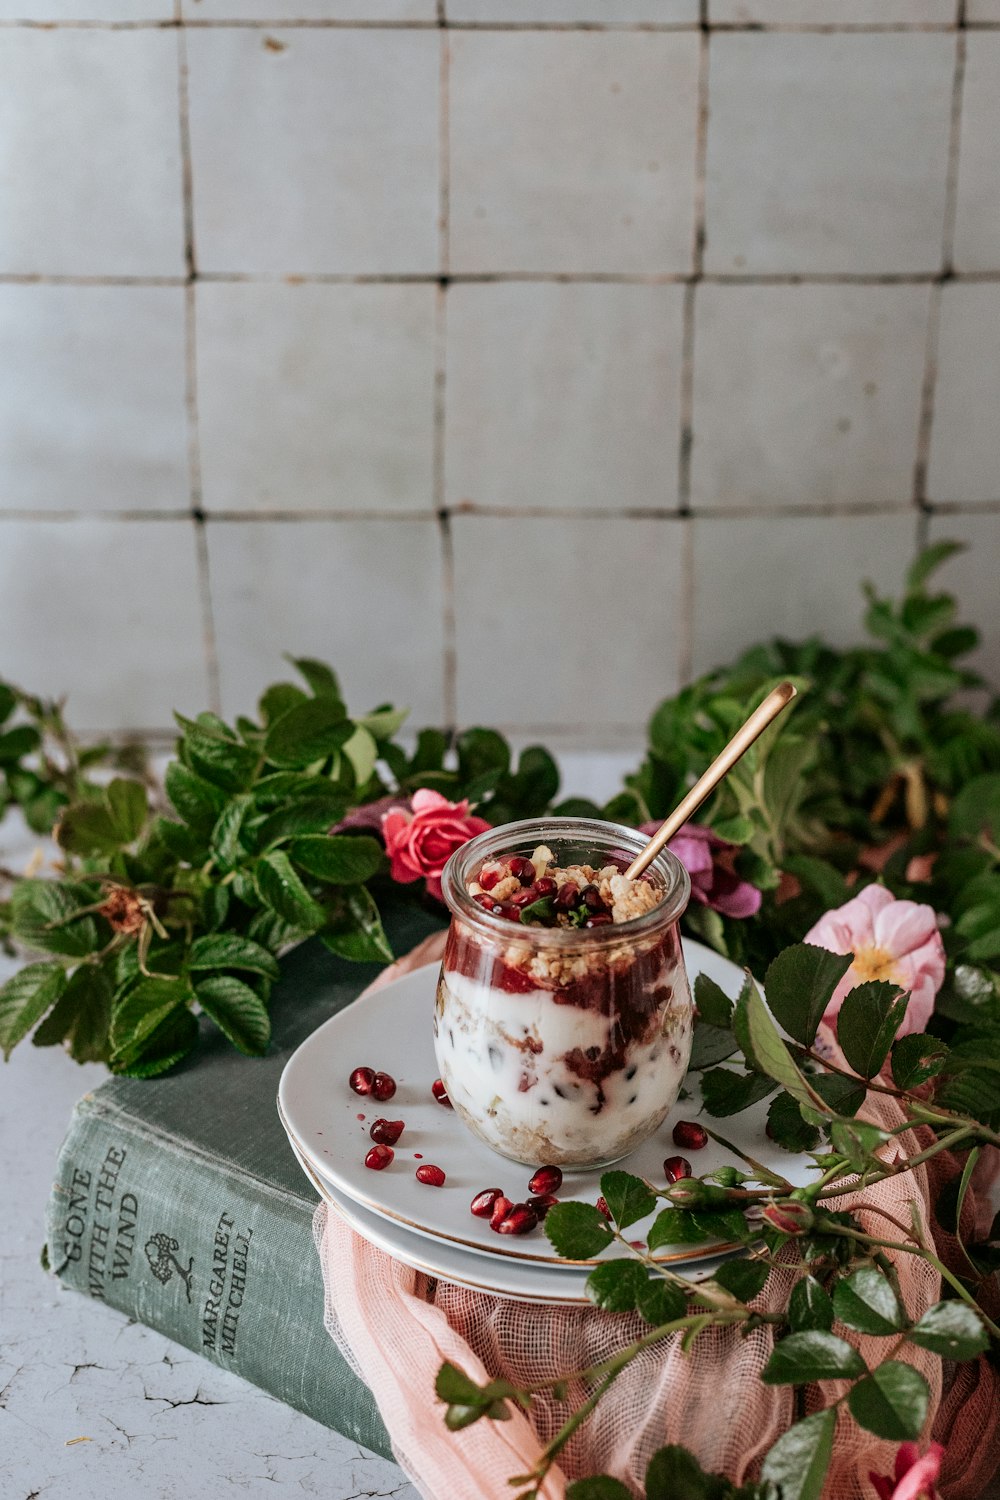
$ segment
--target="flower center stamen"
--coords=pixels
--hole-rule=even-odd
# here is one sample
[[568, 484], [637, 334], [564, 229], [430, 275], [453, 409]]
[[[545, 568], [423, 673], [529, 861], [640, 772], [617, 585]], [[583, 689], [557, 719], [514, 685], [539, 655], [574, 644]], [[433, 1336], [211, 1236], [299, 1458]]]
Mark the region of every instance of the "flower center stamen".
[[852, 968], [859, 982], [879, 980], [891, 983], [902, 983], [905, 976], [896, 968], [896, 956], [886, 950], [873, 945], [860, 947], [854, 954]]

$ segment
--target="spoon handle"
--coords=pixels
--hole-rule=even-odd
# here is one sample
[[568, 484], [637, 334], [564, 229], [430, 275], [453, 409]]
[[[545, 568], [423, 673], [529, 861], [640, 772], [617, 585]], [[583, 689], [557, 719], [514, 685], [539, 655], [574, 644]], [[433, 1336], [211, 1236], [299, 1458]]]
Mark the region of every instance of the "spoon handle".
[[786, 681], [774, 688], [739, 729], [625, 871], [626, 878], [635, 878], [645, 869], [684, 823], [688, 820], [765, 729], [797, 694], [792, 683]]

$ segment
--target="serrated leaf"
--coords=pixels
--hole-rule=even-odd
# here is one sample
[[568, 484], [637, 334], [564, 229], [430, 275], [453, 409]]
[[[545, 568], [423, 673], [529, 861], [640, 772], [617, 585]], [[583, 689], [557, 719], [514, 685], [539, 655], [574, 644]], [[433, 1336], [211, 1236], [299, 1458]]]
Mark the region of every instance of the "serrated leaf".
[[683, 1317], [686, 1310], [686, 1300], [682, 1291], [674, 1284], [667, 1281], [661, 1276], [654, 1274], [649, 1276], [637, 1295], [636, 1304], [639, 1312], [644, 1319], [653, 1326], [660, 1326]]
[[853, 988], [844, 999], [838, 1018], [838, 1040], [850, 1067], [863, 1078], [873, 1078], [880, 1071], [905, 1016], [909, 995], [900, 995], [898, 986], [878, 981], [868, 981]]
[[138, 838], [144, 827], [148, 811], [146, 792], [141, 783], [128, 778], [114, 778], [106, 788], [105, 796], [115, 831], [121, 844], [130, 844]]
[[255, 884], [261, 900], [283, 920], [299, 929], [317, 931], [327, 923], [327, 911], [311, 896], [285, 853], [274, 849], [259, 860], [255, 872]]
[[785, 1432], [772, 1446], [765, 1457], [761, 1471], [761, 1479], [778, 1487], [782, 1500], [820, 1500], [830, 1463], [836, 1419], [836, 1410], [829, 1408], [802, 1419]]
[[832, 1300], [824, 1288], [814, 1277], [808, 1275], [801, 1278], [795, 1285], [789, 1298], [788, 1313], [789, 1324], [793, 1332], [820, 1331], [831, 1331], [834, 1319], [834, 1312]]
[[227, 792], [238, 792], [246, 790], [253, 778], [259, 763], [258, 749], [243, 744], [234, 738], [225, 725], [209, 716], [200, 716], [197, 722], [175, 715], [182, 732], [180, 751], [189, 770]]
[[694, 980], [694, 997], [701, 1019], [711, 1026], [725, 1030], [731, 1027], [733, 1011], [733, 1002], [724, 992], [719, 985], [705, 973], [699, 973]]
[[773, 1092], [776, 1085], [771, 1079], [757, 1073], [741, 1074], [727, 1068], [716, 1068], [702, 1074], [701, 1091], [703, 1101], [708, 1114], [717, 1118], [724, 1118], [741, 1112]]
[[812, 1330], [790, 1334], [776, 1344], [760, 1378], [767, 1384], [803, 1384], [824, 1379], [852, 1379], [865, 1374], [866, 1366], [859, 1353], [845, 1340], [825, 1331]]
[[814, 1150], [820, 1139], [820, 1132], [816, 1126], [804, 1120], [799, 1103], [783, 1089], [774, 1099], [768, 1109], [767, 1122], [767, 1134], [780, 1148], [793, 1152], [800, 1153]]
[[936, 1303], [924, 1313], [909, 1335], [911, 1341], [944, 1358], [959, 1361], [974, 1358], [985, 1351], [989, 1344], [988, 1334], [978, 1314], [966, 1304], [955, 1300]]
[[226, 804], [226, 795], [222, 789], [191, 771], [178, 760], [174, 760], [168, 765], [165, 775], [165, 788], [171, 803], [182, 819], [191, 826], [203, 829], [213, 826]]
[[601, 1178], [601, 1194], [605, 1199], [612, 1216], [619, 1229], [624, 1229], [653, 1212], [657, 1203], [656, 1197], [645, 1181], [624, 1171], [613, 1170], [604, 1172]]
[[632, 1493], [621, 1481], [606, 1475], [586, 1477], [573, 1482], [566, 1488], [566, 1500], [632, 1500]]
[[270, 1021], [267, 1010], [259, 996], [247, 984], [231, 975], [219, 974], [202, 980], [196, 984], [195, 993], [201, 1006], [237, 1050], [247, 1055], [260, 1056], [266, 1052], [271, 1032]]
[[113, 1072], [120, 1075], [141, 1078], [159, 1076], [182, 1061], [196, 1046], [199, 1033], [198, 1024], [192, 1012], [187, 1007], [178, 1007], [169, 1013], [136, 1050], [125, 1055], [112, 1057], [111, 1066]]
[[307, 700], [308, 694], [294, 683], [281, 682], [270, 685], [264, 692], [257, 703], [261, 717], [265, 724], [272, 724], [290, 709]]
[[328, 834], [331, 826], [338, 822], [345, 809], [345, 800], [340, 795], [337, 801], [320, 798], [311, 798], [293, 802], [274, 811], [255, 829], [254, 839], [257, 848], [264, 851], [292, 838], [304, 836]]
[[746, 1014], [751, 1044], [758, 1064], [765, 1073], [784, 1087], [800, 1105], [822, 1108], [824, 1103], [798, 1068], [781, 1038], [757, 988], [751, 980], [746, 1002]]
[[928, 1384], [922, 1375], [910, 1365], [899, 1361], [888, 1361], [879, 1365], [863, 1380], [851, 1388], [847, 1399], [850, 1412], [861, 1426], [880, 1437], [893, 1441], [916, 1440], [920, 1435], [927, 1417], [930, 1395]]
[[856, 1121], [834, 1121], [830, 1131], [831, 1144], [834, 1151], [844, 1156], [855, 1171], [862, 1172], [868, 1164], [874, 1152], [887, 1141], [889, 1135], [878, 1127], [867, 1122]]
[[544, 1228], [547, 1237], [559, 1256], [569, 1260], [589, 1260], [600, 1254], [613, 1240], [612, 1232], [600, 1211], [593, 1205], [575, 1202], [554, 1205], [545, 1217]]
[[802, 1106], [804, 1118], [817, 1125], [826, 1125], [831, 1115], [853, 1117], [864, 1102], [867, 1095], [865, 1084], [841, 1074], [810, 1074], [809, 1082], [812, 1089], [823, 1100], [826, 1107], [824, 1111], [811, 1110], [809, 1106]]
[[245, 852], [241, 844], [241, 835], [244, 824], [253, 809], [252, 799], [247, 794], [241, 794], [227, 803], [212, 830], [210, 842], [218, 866], [224, 871], [228, 871], [241, 860]]
[[905, 1313], [894, 1290], [885, 1276], [873, 1267], [862, 1267], [848, 1277], [837, 1282], [833, 1292], [833, 1305], [836, 1316], [848, 1327], [867, 1334], [881, 1337], [900, 1332], [906, 1325]]
[[317, 878], [333, 884], [356, 884], [366, 882], [382, 865], [384, 857], [382, 846], [375, 838], [364, 835], [326, 835], [318, 834], [296, 838], [289, 847], [288, 852], [293, 862]]
[[110, 1048], [109, 1033], [113, 987], [103, 965], [82, 964], [72, 974], [55, 1005], [32, 1036], [32, 1043], [38, 1046], [66, 1044], [70, 1056], [77, 1062], [107, 1062]]
[[363, 885], [343, 892], [339, 906], [331, 915], [329, 924], [320, 934], [321, 941], [329, 950], [350, 961], [384, 963], [391, 962], [394, 956], [383, 926], [377, 906], [369, 891]]
[[817, 946], [801, 943], [786, 949], [776, 957], [768, 969], [764, 986], [771, 1012], [788, 1034], [804, 1045], [811, 1046], [822, 1018], [837, 985], [852, 963], [853, 955], [837, 955]]
[[25, 966], [12, 975], [0, 989], [0, 1045], [7, 1060], [15, 1046], [58, 1000], [66, 984], [66, 972], [62, 965], [54, 962], [39, 962]]
[[647, 1247], [651, 1251], [664, 1245], [695, 1244], [703, 1243], [713, 1237], [712, 1230], [705, 1228], [691, 1212], [670, 1207], [662, 1210], [654, 1221], [647, 1236]]
[[355, 731], [339, 698], [323, 695], [295, 705], [269, 727], [264, 743], [265, 753], [269, 762], [281, 768], [307, 767], [340, 750]]
[[23, 879], [15, 886], [11, 900], [12, 929], [27, 947], [70, 957], [83, 957], [97, 950], [99, 943], [97, 923], [91, 914], [72, 919], [75, 912], [93, 903], [94, 890], [57, 881]]
[[276, 981], [280, 973], [278, 961], [266, 948], [246, 937], [233, 933], [212, 933], [196, 938], [188, 951], [187, 964], [192, 971], [199, 971], [232, 968], [258, 973]]
[[114, 1008], [111, 1023], [112, 1064], [125, 1067], [138, 1058], [143, 1049], [143, 1044], [174, 1010], [187, 1006], [194, 996], [188, 981], [180, 978], [145, 978], [140, 980]]
[[898, 1039], [892, 1048], [891, 1057], [892, 1078], [897, 1087], [904, 1090], [912, 1090], [941, 1072], [947, 1063], [948, 1047], [937, 1038], [925, 1033], [912, 1033]]
[[629, 1259], [614, 1259], [597, 1266], [589, 1275], [586, 1282], [586, 1292], [591, 1301], [606, 1311], [623, 1312], [635, 1310], [637, 1300], [647, 1281], [647, 1272], [640, 1262]]
[[699, 1071], [715, 1066], [724, 1061], [739, 1050], [736, 1039], [731, 1031], [721, 1029], [700, 1020], [695, 1021], [689, 1065], [689, 1070]]
[[768, 1266], [748, 1260], [735, 1259], [724, 1263], [715, 1271], [714, 1280], [727, 1291], [744, 1303], [751, 1301], [762, 1291], [770, 1273]]
[[646, 1500], [725, 1500], [734, 1493], [733, 1487], [722, 1477], [704, 1472], [693, 1452], [679, 1445], [667, 1445], [654, 1452], [647, 1468], [645, 1483]]

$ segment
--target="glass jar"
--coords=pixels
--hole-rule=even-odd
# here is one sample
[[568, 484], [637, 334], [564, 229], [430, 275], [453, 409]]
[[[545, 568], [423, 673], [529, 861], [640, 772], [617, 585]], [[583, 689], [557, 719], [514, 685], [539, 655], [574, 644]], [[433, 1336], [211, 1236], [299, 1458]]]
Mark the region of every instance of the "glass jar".
[[454, 1107], [469, 1130], [501, 1155], [529, 1165], [551, 1164], [580, 1169], [605, 1165], [628, 1154], [658, 1128], [676, 1100], [690, 1058], [693, 1012], [678, 925], [691, 893], [688, 873], [673, 853], [662, 851], [643, 875], [663, 893], [660, 904], [632, 920], [591, 928], [529, 926], [485, 911], [467, 890], [486, 861], [531, 855], [540, 844], [549, 847], [558, 867], [586, 863], [597, 869], [614, 863], [622, 872], [647, 841], [644, 835], [623, 826], [582, 818], [553, 818], [510, 823], [476, 836], [451, 856], [441, 883], [452, 918], [436, 997], [434, 1032], [438, 1069]]

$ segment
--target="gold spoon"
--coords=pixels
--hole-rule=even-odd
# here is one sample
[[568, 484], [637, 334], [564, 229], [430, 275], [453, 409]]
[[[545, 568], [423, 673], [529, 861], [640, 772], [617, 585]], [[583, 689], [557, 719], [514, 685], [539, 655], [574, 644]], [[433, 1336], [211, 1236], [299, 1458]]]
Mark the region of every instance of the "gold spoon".
[[679, 829], [702, 804], [759, 736], [796, 695], [796, 688], [787, 680], [774, 688], [739, 729], [625, 871], [626, 878], [635, 878], [647, 867]]

